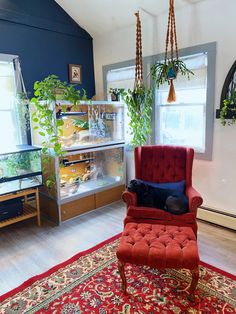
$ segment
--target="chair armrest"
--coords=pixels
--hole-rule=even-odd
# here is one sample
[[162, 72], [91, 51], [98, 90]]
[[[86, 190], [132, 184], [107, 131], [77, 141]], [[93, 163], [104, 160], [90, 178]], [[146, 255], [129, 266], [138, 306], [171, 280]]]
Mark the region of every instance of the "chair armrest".
[[137, 197], [136, 193], [127, 191], [124, 191], [122, 195], [122, 198], [127, 205], [127, 207], [132, 206], [130, 205], [137, 206]]
[[186, 189], [186, 195], [188, 199], [189, 203], [189, 211], [191, 212], [195, 212], [195, 214], [197, 213], [197, 209], [203, 202], [203, 200], [200, 194], [191, 186]]

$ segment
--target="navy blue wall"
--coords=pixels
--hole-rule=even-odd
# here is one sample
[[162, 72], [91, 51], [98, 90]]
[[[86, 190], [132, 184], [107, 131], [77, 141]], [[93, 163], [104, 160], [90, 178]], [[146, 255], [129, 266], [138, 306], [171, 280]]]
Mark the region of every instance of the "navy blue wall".
[[18, 55], [21, 63], [22, 72], [27, 91], [31, 91], [31, 96], [33, 96], [33, 85], [34, 81], [42, 79], [51, 74], [57, 74], [62, 81], [68, 81], [68, 64], [82, 64], [82, 83], [79, 88], [84, 88], [91, 98], [95, 93], [93, 54], [93, 45], [91, 36], [74, 22], [60, 6], [53, 0], [0, 0], [0, 53]]

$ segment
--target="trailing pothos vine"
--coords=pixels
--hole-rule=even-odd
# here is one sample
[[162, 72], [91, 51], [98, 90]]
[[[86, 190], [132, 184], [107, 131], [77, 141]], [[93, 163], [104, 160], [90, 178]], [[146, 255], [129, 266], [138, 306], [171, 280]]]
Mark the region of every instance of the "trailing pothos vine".
[[36, 81], [34, 84], [34, 95], [36, 96], [31, 99], [31, 104], [33, 108], [31, 117], [34, 124], [33, 129], [37, 131], [42, 138], [41, 146], [42, 144], [43, 164], [43, 170], [45, 178], [45, 183], [47, 188], [53, 188], [55, 184], [56, 180], [55, 176], [50, 174], [51, 173], [49, 164], [51, 161], [53, 156], [61, 156], [65, 153], [60, 142], [60, 137], [62, 134], [62, 127], [64, 123], [63, 119], [56, 119], [56, 102], [59, 100], [63, 100], [71, 102], [75, 107], [80, 99], [85, 100], [88, 98], [84, 89], [82, 96], [80, 90], [76, 90], [75, 86], [59, 80], [56, 75], [51, 75], [40, 81]]
[[135, 146], [143, 145], [147, 140], [148, 135], [151, 133], [151, 118], [153, 99], [153, 94], [154, 96], [153, 90], [149, 89], [142, 85], [133, 90], [130, 90], [122, 92], [122, 97], [127, 105], [128, 111], [128, 116], [130, 117], [130, 121], [129, 125], [131, 130], [132, 139], [131, 144]]

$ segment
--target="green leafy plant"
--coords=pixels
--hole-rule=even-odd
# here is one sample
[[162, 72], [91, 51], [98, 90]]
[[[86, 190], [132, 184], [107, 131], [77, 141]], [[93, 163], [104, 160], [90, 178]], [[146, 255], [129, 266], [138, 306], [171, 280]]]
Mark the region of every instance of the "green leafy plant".
[[73, 125], [74, 125], [83, 129], [89, 129], [89, 125], [88, 121], [86, 121], [79, 119], [74, 119], [73, 121]]
[[122, 88], [111, 88], [110, 87], [109, 92], [111, 95], [111, 99], [114, 100], [119, 100], [119, 96], [122, 96], [122, 94], [125, 90]]
[[21, 152], [12, 154], [6, 158], [6, 164], [8, 171], [9, 174], [15, 176], [15, 175], [19, 175], [22, 170], [28, 172], [33, 172], [35, 167], [35, 162], [37, 163], [38, 161], [38, 164], [36, 164], [36, 168], [39, 168], [40, 164], [40, 156], [38, 151], [33, 151], [29, 152]]
[[[71, 102], [75, 108], [79, 100], [86, 100], [87, 98], [86, 92], [84, 89], [82, 96], [80, 90], [76, 90], [75, 86], [59, 80], [59, 78], [55, 75], [50, 75], [41, 81], [36, 81], [34, 84], [34, 95], [36, 96], [31, 99], [31, 103], [34, 108], [32, 111], [32, 119], [35, 125], [33, 128], [38, 131], [39, 135], [43, 138], [42, 143], [43, 163], [46, 166], [43, 170], [45, 177], [51, 168], [46, 164], [50, 163], [52, 155], [61, 156], [65, 154], [65, 153], [60, 142], [60, 137], [62, 134], [62, 128], [64, 124], [63, 119], [56, 119], [56, 107], [55, 105], [58, 100], [63, 100]], [[47, 187], [51, 188], [53, 185], [55, 180], [48, 173], [48, 177], [45, 182]], [[65, 110], [64, 105], [61, 110]]]
[[160, 62], [156, 62], [151, 68], [151, 71], [152, 77], [158, 87], [172, 79], [175, 79], [179, 73], [184, 76], [187, 76], [188, 79], [190, 79], [190, 75], [195, 75], [192, 71], [188, 69], [186, 65], [183, 61], [178, 59], [179, 60], [172, 60], [174, 61], [169, 60], [165, 63]]
[[149, 89], [142, 85], [138, 87], [137, 86], [134, 90], [122, 91], [122, 97], [127, 105], [128, 109], [128, 115], [130, 118], [130, 122], [129, 124], [133, 138], [131, 144], [134, 146], [139, 145], [143, 145], [147, 140], [148, 136], [151, 132], [151, 118], [153, 98], [154, 94], [152, 89]]
[[124, 89], [122, 88], [110, 88], [109, 91], [110, 95], [111, 93], [120, 94], [124, 92]]
[[[227, 98], [223, 101], [223, 105], [220, 112], [220, 117], [221, 123], [224, 127], [227, 123], [227, 125], [231, 125], [236, 123], [236, 88], [232, 93], [228, 100]], [[228, 115], [230, 115], [230, 119], [228, 119], [227, 118]], [[227, 120], [226, 122], [226, 118]]]

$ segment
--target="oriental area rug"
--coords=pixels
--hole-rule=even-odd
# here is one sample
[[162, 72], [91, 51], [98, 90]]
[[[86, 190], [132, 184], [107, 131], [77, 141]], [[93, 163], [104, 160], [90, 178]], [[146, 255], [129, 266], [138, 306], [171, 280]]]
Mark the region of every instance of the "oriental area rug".
[[128, 286], [128, 294], [124, 295], [121, 290], [121, 281], [117, 268], [116, 251], [120, 235], [118, 235], [89, 250], [78, 254], [69, 260], [51, 269], [45, 273], [30, 279], [17, 288], [0, 297], [0, 314], [44, 313], [79, 314], [85, 313], [94, 314], [142, 314], [146, 313], [150, 314], [163, 313], [187, 314], [236, 313], [236, 277], [204, 263], [201, 263], [200, 279], [196, 291], [195, 301], [189, 301], [186, 292], [177, 292], [177, 289], [185, 289], [190, 281], [190, 273], [186, 270], [168, 270], [162, 271], [142, 266], [126, 265], [126, 275]]

